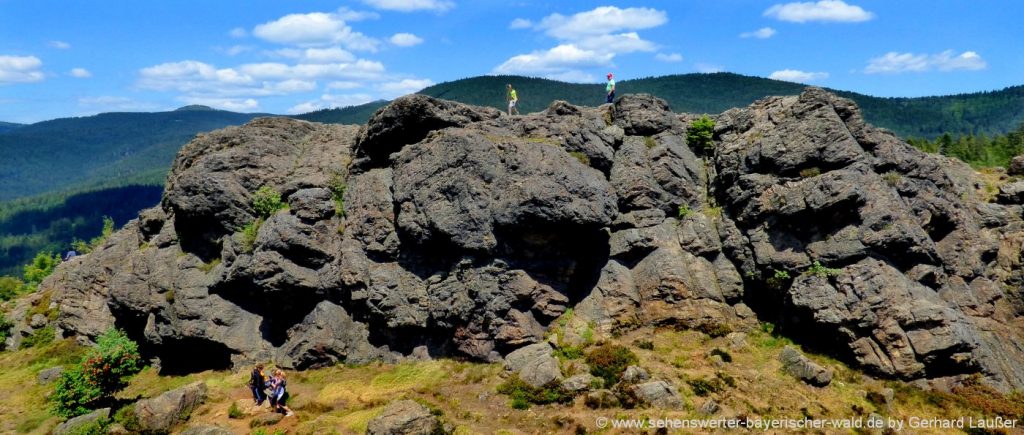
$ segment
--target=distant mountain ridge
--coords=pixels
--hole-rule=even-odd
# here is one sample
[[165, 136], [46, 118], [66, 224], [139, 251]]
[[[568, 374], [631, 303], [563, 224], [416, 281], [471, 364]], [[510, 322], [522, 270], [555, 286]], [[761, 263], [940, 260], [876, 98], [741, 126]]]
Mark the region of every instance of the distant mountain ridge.
[[13, 123], [7, 122], [0, 122], [0, 133], [22, 127], [25, 125], [23, 124]]

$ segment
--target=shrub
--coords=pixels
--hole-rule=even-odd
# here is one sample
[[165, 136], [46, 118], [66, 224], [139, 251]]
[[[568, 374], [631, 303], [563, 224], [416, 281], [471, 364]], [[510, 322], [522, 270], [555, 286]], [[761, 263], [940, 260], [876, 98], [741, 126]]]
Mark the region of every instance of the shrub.
[[713, 138], [715, 122], [706, 115], [692, 122], [687, 129], [686, 135], [687, 145], [708, 151], [714, 148]]
[[0, 312], [0, 350], [4, 349], [4, 344], [7, 338], [10, 337], [10, 331], [14, 326], [13, 322], [6, 319], [3, 312]]
[[56, 384], [54, 393], [50, 397], [53, 413], [59, 416], [68, 418], [84, 414], [113, 398], [114, 394], [126, 387], [129, 379], [141, 370], [140, 359], [136, 343], [128, 338], [122, 331], [112, 328], [97, 338], [97, 345], [86, 354], [81, 363], [63, 372]]
[[604, 379], [606, 387], [616, 384], [627, 367], [638, 362], [638, 357], [629, 349], [622, 346], [608, 343], [600, 346], [591, 351], [586, 358], [586, 363], [591, 367], [591, 374]]
[[281, 194], [269, 186], [264, 186], [255, 192], [252, 199], [252, 206], [255, 213], [260, 217], [265, 218], [269, 217], [279, 210], [286, 208], [287, 206], [281, 199]]
[[724, 337], [733, 331], [727, 324], [714, 322], [708, 322], [700, 324], [694, 329], [713, 338]]
[[899, 184], [902, 179], [902, 175], [899, 173], [894, 171], [890, 171], [882, 175], [883, 180], [891, 187], [895, 187]]
[[540, 387], [534, 387], [528, 384], [517, 376], [512, 376], [502, 384], [498, 386], [497, 393], [508, 395], [512, 399], [511, 406], [516, 409], [527, 409], [530, 404], [571, 403], [575, 397], [573, 393], [566, 390], [562, 387], [559, 381], [555, 380]]
[[788, 282], [791, 278], [788, 272], [784, 270], [775, 269], [774, 274], [768, 278], [767, 283], [768, 286], [773, 289], [778, 290], [782, 289]]
[[677, 218], [681, 220], [685, 218], [692, 213], [692, 212], [688, 205], [687, 204], [683, 204], [678, 207], [677, 216]]
[[343, 177], [340, 173], [333, 173], [328, 185], [329, 190], [332, 192], [332, 198], [335, 203], [335, 213], [340, 217], [345, 217], [345, 211], [344, 196], [347, 186]]
[[116, 423], [122, 425], [125, 429], [131, 433], [141, 433], [143, 429], [134, 410], [135, 408], [134, 403], [132, 403], [124, 406], [115, 412], [113, 419]]
[[112, 234], [114, 231], [114, 222], [112, 218], [108, 216], [104, 216], [103, 219], [103, 228], [102, 226], [101, 234], [87, 242], [76, 239], [72, 242], [72, 248], [80, 254], [86, 254], [101, 246]]
[[244, 253], [252, 253], [254, 249], [259, 230], [264, 221], [262, 217], [257, 219], [241, 228], [241, 248]]
[[822, 277], [834, 277], [839, 275], [842, 269], [830, 268], [826, 267], [822, 265], [819, 261], [815, 261], [808, 269], [806, 273], [817, 276]]
[[55, 331], [54, 327], [51, 324], [36, 330], [30, 335], [24, 338], [19, 345], [19, 349], [25, 349], [42, 346], [52, 343], [54, 341]]
[[61, 258], [59, 254], [52, 255], [48, 252], [40, 252], [34, 258], [32, 262], [24, 267], [24, 280], [26, 284], [33, 289], [52, 273], [55, 267], [61, 262]]
[[718, 393], [724, 390], [725, 386], [722, 380], [717, 378], [709, 379], [697, 378], [695, 379], [689, 379], [686, 381], [691, 388], [695, 395], [703, 397], [713, 393]]
[[0, 302], [13, 299], [24, 292], [24, 283], [18, 278], [7, 276], [0, 277]]
[[244, 417], [244, 413], [241, 410], [236, 403], [232, 403], [228, 410], [228, 417], [231, 419], [240, 419]]
[[640, 340], [638, 339], [633, 342], [634, 346], [635, 346], [640, 349], [649, 350], [654, 350], [654, 345], [652, 341], [648, 340]]
[[720, 380], [726, 385], [731, 388], [735, 388], [737, 384], [735, 378], [728, 374], [724, 372], [717, 372], [716, 377]]
[[560, 346], [554, 350], [554, 355], [559, 358], [569, 360], [579, 359], [583, 357], [583, 346]]
[[645, 136], [644, 139], [645, 146], [649, 149], [653, 148], [657, 145], [656, 142], [653, 137], [649, 136]]

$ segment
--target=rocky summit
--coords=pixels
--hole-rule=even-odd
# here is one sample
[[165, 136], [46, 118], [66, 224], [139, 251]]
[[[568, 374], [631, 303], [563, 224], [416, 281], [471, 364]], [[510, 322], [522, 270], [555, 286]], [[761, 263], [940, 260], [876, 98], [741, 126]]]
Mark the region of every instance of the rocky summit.
[[[648, 324], [723, 333], [746, 330], [766, 320], [808, 348], [830, 353], [876, 376], [948, 386], [971, 376], [1003, 391], [1024, 388], [1024, 356], [1020, 326], [1024, 223], [1017, 195], [990, 202], [975, 172], [962, 163], [915, 150], [892, 134], [867, 125], [853, 102], [811, 87], [800, 96], [770, 98], [717, 115], [712, 149], [686, 143], [687, 129], [697, 117], [672, 113], [664, 100], [634, 94], [594, 109], [556, 102], [543, 112], [522, 116], [415, 95], [399, 99], [377, 112], [366, 126], [331, 126], [281, 118], [265, 118], [197, 137], [177, 154], [160, 206], [145, 211], [92, 253], [67, 261], [40, 287], [58, 305], [57, 334], [91, 339], [113, 325], [125, 329], [165, 371], [181, 373], [265, 361], [300, 370], [346, 362], [453, 356], [494, 362], [520, 348], [545, 341], [545, 330], [568, 310], [604, 335]], [[276, 190], [288, 206], [263, 219], [253, 200], [261, 187]]]

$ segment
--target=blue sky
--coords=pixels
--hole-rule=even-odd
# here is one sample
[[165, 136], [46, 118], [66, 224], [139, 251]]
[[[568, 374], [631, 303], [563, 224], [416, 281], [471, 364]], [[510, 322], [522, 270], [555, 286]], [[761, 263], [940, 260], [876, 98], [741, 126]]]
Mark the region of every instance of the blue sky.
[[1017, 47], [1024, 35], [1017, 21], [1024, 13], [1024, 2], [945, 0], [831, 0], [798, 2], [739, 0], [620, 1], [360, 0], [345, 1], [93, 0], [0, 0], [0, 121], [26, 122], [111, 111], [159, 111], [194, 103], [245, 112], [297, 113], [327, 107], [346, 106], [409, 93], [431, 84], [484, 74], [514, 74], [599, 83], [607, 71], [620, 79], [697, 72], [724, 71], [794, 81], [881, 96], [917, 96], [993, 90], [1024, 83], [1024, 58]]

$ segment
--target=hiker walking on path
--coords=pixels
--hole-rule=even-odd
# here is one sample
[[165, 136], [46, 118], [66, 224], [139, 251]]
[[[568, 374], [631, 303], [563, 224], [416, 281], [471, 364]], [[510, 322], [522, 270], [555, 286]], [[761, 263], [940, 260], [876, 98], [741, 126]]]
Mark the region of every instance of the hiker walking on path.
[[275, 370], [274, 380], [272, 381], [274, 386], [271, 394], [272, 396], [272, 402], [276, 408], [275, 411], [283, 414], [286, 416], [292, 416], [294, 415], [290, 409], [286, 405], [288, 394], [286, 389], [287, 383], [284, 372], [280, 370]]
[[615, 81], [612, 73], [607, 73], [606, 96], [606, 103], [613, 103], [615, 95]]
[[257, 406], [262, 406], [263, 402], [267, 398], [265, 390], [266, 388], [266, 377], [263, 372], [263, 364], [257, 364], [251, 372], [249, 383], [253, 396], [255, 402]]
[[510, 116], [513, 115], [513, 110], [517, 116], [519, 114], [517, 105], [518, 99], [516, 90], [512, 86], [511, 84], [507, 84], [507, 92], [506, 97], [508, 104], [508, 113]]

